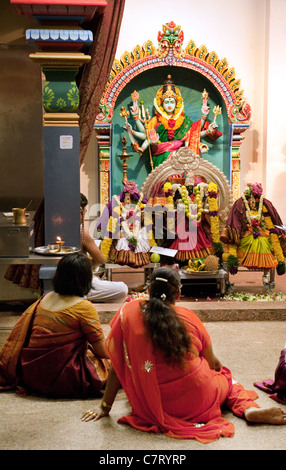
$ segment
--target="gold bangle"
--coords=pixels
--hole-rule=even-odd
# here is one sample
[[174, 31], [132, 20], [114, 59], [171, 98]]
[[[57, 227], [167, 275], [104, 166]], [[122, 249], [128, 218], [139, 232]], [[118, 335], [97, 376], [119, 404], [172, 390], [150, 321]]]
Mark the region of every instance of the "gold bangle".
[[102, 408], [111, 409], [112, 407], [112, 405], [108, 405], [105, 401], [102, 400], [101, 405]]

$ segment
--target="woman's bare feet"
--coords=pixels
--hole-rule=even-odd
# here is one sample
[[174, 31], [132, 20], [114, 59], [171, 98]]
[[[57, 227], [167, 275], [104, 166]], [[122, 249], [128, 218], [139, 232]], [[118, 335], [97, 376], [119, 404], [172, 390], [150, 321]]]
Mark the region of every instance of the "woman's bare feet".
[[257, 408], [253, 407], [248, 409], [243, 413], [247, 421], [252, 422], [268, 424], [281, 425], [286, 425], [286, 412], [281, 409], [277, 407], [263, 408]]

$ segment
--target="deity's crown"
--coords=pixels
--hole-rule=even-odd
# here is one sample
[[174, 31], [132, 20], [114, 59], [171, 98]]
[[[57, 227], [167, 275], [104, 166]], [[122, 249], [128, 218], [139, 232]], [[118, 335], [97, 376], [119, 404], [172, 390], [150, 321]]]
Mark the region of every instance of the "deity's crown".
[[162, 99], [174, 97], [175, 98], [177, 98], [178, 94], [180, 94], [178, 89], [176, 89], [173, 81], [171, 75], [169, 75], [168, 74], [167, 79], [164, 83], [162, 91], [163, 91], [162, 95]]
[[165, 112], [163, 106], [163, 102], [165, 98], [175, 97], [176, 102], [176, 106], [174, 114], [173, 119], [177, 119], [180, 115], [181, 116], [184, 110], [183, 98], [182, 97], [179, 89], [175, 85], [170, 75], [168, 74], [167, 79], [157, 92], [156, 96], [154, 99], [154, 103], [155, 109], [157, 114], [169, 119], [169, 116], [165, 115]]
[[170, 85], [168, 85], [166, 90], [163, 94], [162, 96], [164, 101], [165, 98], [169, 98], [173, 97], [176, 98], [177, 95], [175, 91], [173, 91]]

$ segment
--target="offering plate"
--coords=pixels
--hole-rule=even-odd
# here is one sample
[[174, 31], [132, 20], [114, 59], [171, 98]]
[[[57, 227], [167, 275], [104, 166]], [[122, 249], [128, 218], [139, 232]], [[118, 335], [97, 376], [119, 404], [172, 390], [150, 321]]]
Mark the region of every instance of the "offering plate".
[[56, 249], [52, 249], [48, 246], [39, 246], [41, 247], [36, 247], [34, 250], [35, 253], [40, 255], [55, 256], [62, 256], [68, 254], [75, 253], [80, 251], [80, 249], [76, 247], [65, 246], [60, 249], [62, 250]]
[[182, 274], [191, 275], [196, 275], [202, 277], [200, 276], [210, 277], [218, 274], [218, 270], [214, 271], [193, 271], [184, 269], [180, 271]]

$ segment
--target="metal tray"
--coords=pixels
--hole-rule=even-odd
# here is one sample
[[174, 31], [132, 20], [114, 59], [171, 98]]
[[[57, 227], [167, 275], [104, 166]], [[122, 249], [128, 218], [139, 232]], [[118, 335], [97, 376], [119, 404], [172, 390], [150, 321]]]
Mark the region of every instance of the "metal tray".
[[55, 251], [53, 250], [51, 251], [48, 246], [42, 246], [34, 248], [34, 251], [36, 254], [50, 256], [63, 256], [67, 254], [75, 253], [80, 251], [80, 249], [76, 247], [72, 247], [68, 246], [63, 247], [61, 251]]
[[189, 275], [193, 276], [191, 275], [206, 277], [210, 277], [218, 274], [218, 270], [214, 271], [193, 271], [181, 270], [180, 272], [183, 274]]

